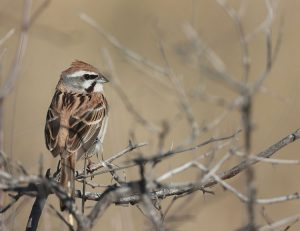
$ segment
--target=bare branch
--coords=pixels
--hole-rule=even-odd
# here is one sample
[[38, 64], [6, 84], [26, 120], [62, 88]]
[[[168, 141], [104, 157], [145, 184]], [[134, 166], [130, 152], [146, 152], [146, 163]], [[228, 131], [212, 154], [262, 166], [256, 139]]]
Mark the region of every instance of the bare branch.
[[52, 209], [59, 218], [60, 219], [62, 220], [64, 224], [66, 224], [70, 231], [74, 231], [73, 227], [64, 217], [60, 212], [55, 209], [53, 205], [50, 204], [49, 206], [51, 210]]
[[[300, 138], [300, 129], [299, 129], [294, 132], [288, 135], [274, 144], [267, 148], [263, 151], [256, 155], [257, 157], [264, 158], [269, 158], [274, 154], [289, 144], [292, 143]], [[246, 169], [248, 166], [253, 165], [259, 162], [259, 160], [251, 159], [252, 160], [247, 160], [243, 161], [239, 164], [230, 169], [225, 171], [221, 174], [219, 175], [223, 181], [224, 180], [234, 177], [237, 174]], [[215, 185], [216, 182], [214, 180], [210, 179], [205, 183], [205, 187], [209, 187], [213, 185]]]
[[162, 219], [156, 209], [153, 204], [153, 201], [146, 195], [148, 194], [143, 194], [141, 197], [141, 205], [142, 205], [144, 209], [142, 210], [144, 211], [146, 216], [150, 219], [153, 225], [155, 230], [158, 231], [164, 231], [166, 230], [163, 225], [162, 220]]
[[[104, 167], [106, 167], [102, 165], [104, 164], [102, 163], [111, 163], [117, 159], [127, 154], [128, 153], [132, 152], [132, 151], [141, 147], [143, 147], [147, 145], [147, 143], [144, 143], [134, 144], [131, 142], [129, 142], [128, 146], [123, 150], [107, 159], [108, 160], [101, 161], [98, 163], [89, 165], [88, 170], [91, 172], [93, 172]], [[81, 176], [82, 174], [82, 172], [78, 172], [78, 176]]]
[[[2, 171], [0, 172], [1, 178], [1, 188], [7, 191], [16, 191], [24, 194], [31, 193], [37, 190], [36, 186], [41, 184], [47, 187], [50, 192], [54, 192], [61, 200], [65, 201], [66, 206], [75, 218], [79, 225], [86, 228], [88, 227], [92, 227], [97, 218], [101, 217], [103, 213], [110, 204], [114, 203], [119, 204], [138, 203], [141, 199], [141, 195], [139, 192], [140, 182], [131, 182], [124, 184], [119, 187], [110, 187], [103, 194], [95, 193], [88, 193], [85, 195], [86, 199], [99, 200], [88, 217], [83, 217], [69, 198], [66, 192], [54, 181], [33, 176], [20, 176], [17, 180], [7, 173]], [[232, 177], [244, 170], [249, 166], [259, 162], [259, 160], [249, 160], [246, 162], [242, 162], [238, 165], [218, 175], [214, 173], [224, 161], [225, 156], [210, 173], [211, 177], [202, 184], [194, 184], [196, 183], [174, 185], [170, 184], [166, 185], [161, 185], [156, 189], [149, 192], [150, 200], [157, 200], [157, 198], [164, 198], [168, 196], [187, 194], [212, 186], [219, 183], [239, 196], [244, 202], [248, 200], [227, 183], [224, 180]], [[298, 130], [284, 138], [260, 153], [256, 156], [267, 158], [271, 156], [282, 148], [300, 138], [300, 128]], [[267, 204], [283, 202], [289, 200], [299, 199], [299, 194], [294, 194], [290, 195], [265, 199], [259, 199], [254, 203]], [[204, 171], [209, 172], [207, 168], [198, 163], [197, 166]], [[77, 196], [81, 197], [82, 196], [77, 193]]]
[[205, 158], [206, 158], [212, 155], [217, 151], [222, 149], [224, 146], [228, 145], [228, 141], [227, 143], [225, 143], [218, 145], [211, 150], [210, 150], [199, 156], [193, 160], [186, 163], [165, 173], [156, 179], [156, 182], [160, 183], [165, 180], [174, 176], [190, 168], [197, 166], [197, 163]]
[[297, 222], [300, 220], [300, 214], [298, 214], [282, 219], [271, 224], [268, 224], [259, 228], [258, 231], [265, 231], [269, 230], [271, 231], [273, 230], [281, 227], [284, 226]]
[[188, 148], [183, 147], [179, 147], [176, 149], [168, 151], [164, 153], [160, 153], [156, 155], [152, 155], [152, 156], [147, 158], [147, 157], [142, 158], [143, 161], [146, 162], [156, 162], [161, 161], [161, 160], [172, 156], [178, 153], [181, 153], [189, 151], [194, 151], [200, 148], [209, 144], [213, 143], [230, 139], [235, 138], [241, 131], [242, 130], [238, 130], [238, 131], [229, 136], [222, 137], [218, 138], [215, 138], [213, 137], [195, 146], [191, 147], [186, 147]]
[[[278, 159], [270, 158], [258, 157], [254, 155], [251, 155], [247, 158], [251, 159], [256, 160], [263, 163], [269, 163], [273, 165], [298, 165], [300, 164], [300, 160], [294, 160]], [[233, 150], [232, 149], [232, 153], [235, 155], [240, 156], [238, 157], [243, 157], [244, 155], [243, 153]]]

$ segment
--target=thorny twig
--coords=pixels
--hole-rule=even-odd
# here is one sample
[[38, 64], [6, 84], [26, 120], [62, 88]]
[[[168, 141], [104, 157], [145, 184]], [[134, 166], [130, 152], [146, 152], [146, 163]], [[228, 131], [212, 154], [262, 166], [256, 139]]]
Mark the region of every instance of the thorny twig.
[[[110, 204], [114, 203], [119, 204], [137, 203], [141, 200], [139, 192], [139, 181], [135, 182], [129, 182], [117, 187], [110, 187], [103, 193], [89, 193], [87, 192], [85, 196], [87, 200], [97, 200], [98, 202], [90, 214], [86, 217], [81, 214], [67, 194], [57, 183], [50, 179], [33, 176], [23, 176], [18, 179], [4, 172], [0, 172], [1, 178], [1, 190], [19, 192], [24, 194], [22, 195], [34, 195], [33, 192], [36, 192], [37, 187], [33, 185], [43, 185], [48, 188], [49, 191], [56, 194], [60, 199], [64, 201], [66, 206], [74, 217], [81, 228], [91, 228], [95, 222], [97, 218], [99, 218]], [[254, 159], [250, 161], [243, 161], [236, 166], [217, 175], [214, 172], [211, 177], [201, 184], [194, 183], [177, 185], [161, 185], [156, 189], [149, 192], [149, 196], [154, 200], [158, 198], [164, 198], [170, 196], [187, 194], [210, 187], [218, 183], [224, 184], [225, 180], [233, 177], [244, 170], [250, 165], [256, 164], [260, 160]], [[299, 129], [266, 149], [257, 155], [259, 157], [269, 158], [275, 153], [284, 147], [300, 138], [300, 129]], [[257, 200], [257, 203], [263, 203], [263, 204], [283, 202], [289, 200], [299, 199], [299, 194], [294, 194], [281, 197]], [[82, 196], [77, 193], [78, 198]]]
[[[133, 144], [130, 140], [129, 143], [127, 147], [123, 150], [112, 156], [106, 160], [101, 161], [98, 163], [91, 164], [88, 168], [89, 172], [93, 172], [102, 168], [105, 168], [104, 163], [108, 163], [109, 164], [116, 160], [116, 159], [120, 158], [125, 155], [131, 152], [136, 149], [140, 148], [148, 144], [146, 143]], [[79, 178], [82, 174], [82, 172], [78, 172], [78, 176]]]

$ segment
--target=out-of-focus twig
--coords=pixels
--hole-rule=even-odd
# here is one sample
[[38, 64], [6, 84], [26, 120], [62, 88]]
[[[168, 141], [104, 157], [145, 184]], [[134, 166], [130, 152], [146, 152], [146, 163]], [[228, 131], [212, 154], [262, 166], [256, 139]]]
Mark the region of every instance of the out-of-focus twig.
[[49, 206], [51, 210], [53, 210], [55, 213], [59, 218], [60, 219], [62, 220], [64, 224], [66, 224], [70, 231], [74, 231], [74, 229], [72, 225], [68, 222], [60, 212], [55, 209], [53, 205], [50, 204]]
[[107, 49], [103, 49], [102, 51], [103, 58], [105, 61], [106, 65], [109, 70], [110, 76], [112, 81], [111, 81], [114, 88], [122, 101], [126, 107], [127, 111], [131, 113], [138, 123], [139, 123], [150, 131], [155, 133], [159, 133], [160, 132], [160, 128], [156, 125], [146, 119], [138, 112], [133, 104], [130, 100], [125, 92], [121, 86], [111, 58]]
[[2, 99], [8, 95], [12, 90], [18, 77], [18, 73], [19, 73], [24, 55], [26, 50], [28, 39], [28, 32], [30, 19], [31, 1], [32, 0], [26, 0], [24, 4], [23, 17], [22, 22], [21, 33], [17, 50], [14, 59], [12, 67], [9, 75], [0, 89], [0, 99]]
[[15, 32], [15, 29], [13, 28], [9, 30], [0, 40], [0, 47], [2, 47], [5, 42], [10, 39]]
[[[267, 50], [266, 55], [266, 66], [262, 74], [254, 84], [254, 92], [250, 82], [249, 77], [251, 65], [250, 64], [249, 45], [247, 40], [246, 35], [242, 22], [240, 15], [226, 0], [217, 0], [218, 3], [224, 10], [232, 19], [235, 24], [236, 28], [238, 32], [241, 46], [242, 54], [242, 59], [244, 75], [244, 89], [240, 89], [236, 87], [235, 91], [239, 93], [242, 98], [242, 103], [240, 109], [244, 134], [244, 161], [250, 161], [248, 157], [250, 156], [252, 148], [252, 117], [253, 97], [255, 93], [269, 74], [272, 67], [273, 59], [272, 38], [271, 33], [272, 25], [274, 18], [273, 10], [273, 6], [269, 0], [265, 0], [268, 12], [267, 25], [264, 29], [266, 36], [266, 46]], [[248, 220], [248, 224], [247, 224], [245, 229], [251, 231], [256, 229], [256, 222], [255, 207], [256, 195], [255, 172], [251, 165], [246, 169], [245, 174], [246, 178], [245, 183], [247, 191], [248, 200], [246, 204]]]
[[52, 0], [43, 0], [43, 1], [39, 7], [33, 12], [29, 22], [28, 27], [30, 27], [36, 20], [41, 14], [49, 5], [51, 1]]
[[80, 13], [79, 16], [81, 19], [94, 28], [110, 42], [113, 46], [117, 48], [125, 54], [125, 56], [139, 63], [143, 64], [149, 68], [165, 76], [167, 75], [167, 70], [166, 70], [158, 65], [140, 55], [124, 46], [122, 43], [113, 36], [104, 30], [96, 21], [86, 14], [84, 13]]
[[236, 26], [237, 30], [239, 34], [239, 38], [242, 51], [243, 52], [242, 57], [242, 61], [244, 73], [244, 81], [247, 83], [249, 79], [250, 70], [251, 64], [250, 66], [251, 59], [250, 61], [249, 48], [248, 43], [246, 39], [246, 36], [243, 25], [242, 24], [241, 17], [240, 13], [236, 11], [228, 4], [226, 0], [217, 0], [217, 2], [221, 5], [224, 10], [232, 19]]
[[[300, 220], [300, 214], [296, 214], [296, 215], [291, 216], [277, 221], [271, 224], [268, 224], [264, 226], [258, 228], [258, 231], [272, 231], [277, 229], [283, 226], [286, 226], [294, 223]], [[283, 229], [286, 230], [288, 229]]]
[[165, 49], [164, 44], [161, 38], [160, 37], [159, 44], [160, 52], [165, 64], [167, 71], [167, 75], [173, 84], [176, 91], [178, 95], [178, 99], [181, 105], [181, 109], [182, 111], [185, 115], [188, 123], [191, 128], [191, 132], [189, 138], [187, 138], [185, 144], [189, 144], [193, 143], [195, 139], [199, 136], [199, 126], [193, 112], [193, 110], [190, 103], [185, 90], [180, 82], [179, 78], [171, 67], [169, 63]]
[[32, 207], [31, 212], [29, 216], [26, 228], [26, 231], [36, 231], [39, 223], [40, 217], [44, 208], [46, 201], [50, 192], [44, 186], [43, 188], [44, 184], [41, 184], [40, 187], [37, 187], [37, 191], [38, 193], [34, 203]]
[[[0, 88], [0, 152], [4, 152], [4, 111], [3, 107], [4, 101], [7, 95], [11, 92], [15, 85], [19, 72], [26, 49], [27, 45], [28, 37], [28, 27], [30, 19], [30, 15], [32, 0], [25, 0], [24, 2], [22, 22], [21, 29], [21, 34], [18, 43], [18, 45], [11, 69], [7, 77], [3, 83]], [[8, 39], [11, 37], [14, 32], [14, 29], [11, 29], [1, 41], [1, 45]], [[0, 192], [0, 206], [3, 207], [3, 194], [4, 193]], [[1, 216], [1, 228], [2, 229], [3, 222]], [[3, 170], [3, 166], [0, 166], [0, 169]]]
[[244, 92], [246, 88], [244, 84], [234, 79], [232, 75], [230, 74], [221, 58], [203, 41], [200, 39], [197, 33], [193, 27], [189, 24], [185, 24], [183, 28], [185, 34], [190, 41], [194, 44], [195, 50], [199, 56], [206, 58], [212, 67], [210, 67], [206, 65], [199, 65], [198, 67], [200, 66], [202, 71], [205, 71], [206, 74], [209, 74], [209, 77], [213, 78], [221, 82], [225, 85], [231, 89], [236, 92]]

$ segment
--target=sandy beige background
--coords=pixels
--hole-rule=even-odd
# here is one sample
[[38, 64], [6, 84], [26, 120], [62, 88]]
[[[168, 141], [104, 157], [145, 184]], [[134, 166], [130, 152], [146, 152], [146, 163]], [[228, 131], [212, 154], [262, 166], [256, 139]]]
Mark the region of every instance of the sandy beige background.
[[[78, 17], [78, 13], [84, 12], [96, 20], [104, 29], [118, 38], [124, 45], [157, 63], [163, 65], [158, 48], [157, 28], [159, 27], [165, 42], [172, 67], [181, 77], [188, 91], [199, 85], [205, 85], [210, 94], [234, 98], [233, 94], [213, 81], [209, 81], [194, 70], [190, 70], [175, 53], [176, 47], [184, 43], [185, 37], [182, 31], [182, 25], [186, 22], [192, 23], [206, 42], [218, 52], [233, 73], [238, 77], [242, 73], [240, 57], [241, 53], [236, 31], [232, 22], [216, 2], [211, 0], [163, 1], [115, 0], [107, 1], [53, 0], [30, 29], [28, 45], [17, 86], [5, 103], [5, 150], [7, 154], [24, 165], [29, 173], [37, 173], [38, 157], [43, 154], [45, 166], [55, 166], [56, 162], [45, 148], [43, 131], [46, 112], [60, 74], [74, 59], [80, 59], [105, 69], [100, 53], [102, 48], [107, 48], [112, 56], [122, 85], [139, 112], [152, 121], [159, 124], [164, 118], [173, 118], [178, 106], [175, 94], [164, 87], [160, 83], [133, 68], [131, 64], [98, 33]], [[258, 151], [298, 128], [300, 110], [299, 101], [300, 45], [299, 16], [300, 2], [296, 0], [281, 1], [274, 27], [275, 36], [278, 29], [279, 16], [284, 16], [283, 40], [280, 52], [270, 76], [265, 84], [269, 93], [260, 94], [255, 97], [254, 114], [255, 130], [253, 139], [253, 153]], [[215, 187], [216, 196], [196, 194], [186, 211], [189, 217], [183, 217], [184, 223], [168, 223], [179, 230], [232, 230], [241, 226], [245, 222], [244, 207], [234, 195]], [[149, 145], [145, 152], [150, 153], [155, 150], [154, 137], [138, 126], [119, 99], [111, 86], [107, 85], [105, 90], [111, 106], [110, 124], [105, 142], [105, 156], [115, 153], [127, 145], [131, 127], [135, 132], [137, 142], [147, 141]], [[260, 163], [257, 168], [258, 197], [269, 197], [287, 194], [299, 191], [299, 166], [273, 166]], [[135, 207], [118, 207], [112, 206], [98, 223], [96, 230], [144, 230], [147, 226], [144, 218]], [[0, 0], [0, 37], [12, 28], [16, 28], [19, 33], [23, 1]], [[250, 0], [243, 21], [247, 32], [251, 32], [263, 20], [266, 13], [264, 1], [258, 0]], [[250, 45], [253, 67], [250, 78], [257, 76], [263, 67], [265, 59], [264, 37], [260, 36]], [[299, 212], [299, 201], [293, 201], [288, 203], [268, 206], [265, 210], [273, 221]], [[200, 102], [192, 101], [198, 123], [207, 122], [221, 113], [222, 109]], [[17, 213], [8, 226], [8, 230], [23, 230], [33, 199], [28, 199], [18, 204], [23, 209], [16, 209]], [[18, 36], [18, 32], [4, 46], [9, 48], [1, 66], [1, 78], [4, 79], [8, 72], [14, 55]], [[50, 212], [46, 209], [38, 230], [61, 230], [62, 223]], [[182, 118], [166, 142], [166, 148], [184, 138], [188, 132], [186, 124]], [[218, 134], [230, 134], [238, 125], [238, 113], [233, 113], [217, 131]], [[276, 157], [287, 159], [299, 159], [299, 143], [295, 143], [281, 151]], [[202, 151], [179, 158], [161, 167], [158, 172], [174, 167]], [[228, 181], [239, 189], [243, 191], [242, 177]], [[177, 179], [194, 178], [194, 172], [190, 171]], [[101, 177], [94, 180], [110, 183], [110, 178]], [[135, 171], [130, 171], [127, 177], [131, 179], [136, 177]], [[33, 11], [39, 6], [42, 1], [34, 1]], [[180, 202], [172, 208], [172, 213], [179, 209]], [[295, 225], [290, 230], [300, 230], [300, 225]], [[199, 142], [209, 135], [205, 134], [199, 138]], [[240, 1], [230, 1], [235, 7]], [[51, 202], [57, 205], [57, 200]]]

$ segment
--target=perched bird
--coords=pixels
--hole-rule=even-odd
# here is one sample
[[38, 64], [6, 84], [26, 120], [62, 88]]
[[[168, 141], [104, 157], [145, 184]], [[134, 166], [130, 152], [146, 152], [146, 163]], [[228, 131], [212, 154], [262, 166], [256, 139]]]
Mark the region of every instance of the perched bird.
[[[46, 146], [51, 153], [55, 157], [59, 155], [61, 159], [61, 167], [60, 184], [63, 186], [70, 197], [74, 198], [75, 190], [75, 170], [76, 160], [85, 157], [89, 157], [100, 152], [107, 127], [108, 119], [108, 104], [103, 92], [103, 84], [109, 81], [93, 66], [85, 62], [76, 60], [72, 63], [70, 67], [62, 72], [46, 116], [45, 133]], [[66, 208], [61, 200], [61, 210]]]

